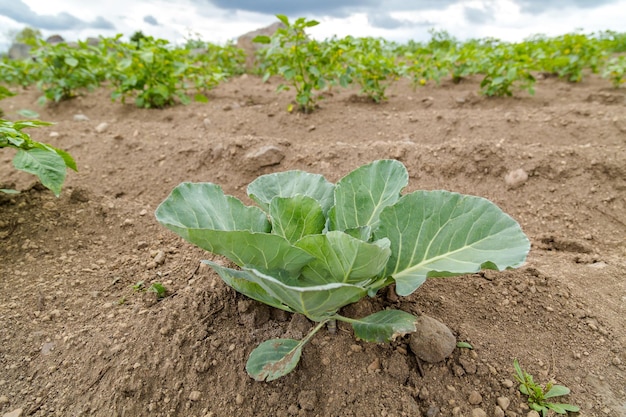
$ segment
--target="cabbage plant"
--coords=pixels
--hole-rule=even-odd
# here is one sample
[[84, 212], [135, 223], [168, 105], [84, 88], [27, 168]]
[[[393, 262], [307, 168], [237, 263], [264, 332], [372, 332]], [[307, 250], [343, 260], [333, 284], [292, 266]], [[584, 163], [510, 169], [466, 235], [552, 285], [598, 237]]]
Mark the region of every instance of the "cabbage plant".
[[244, 295], [279, 309], [299, 313], [318, 323], [303, 340], [274, 339], [261, 343], [250, 355], [245, 369], [253, 379], [272, 381], [292, 371], [299, 361], [303, 346], [330, 320], [349, 322], [357, 338], [372, 342], [385, 342], [416, 330], [414, 315], [398, 310], [384, 310], [362, 318], [347, 318], [338, 313], [341, 307], [355, 302], [366, 296], [374, 297], [381, 288], [395, 282], [397, 294], [404, 296], [411, 294], [430, 277], [441, 277], [476, 272], [483, 268], [500, 270], [521, 266], [529, 250], [529, 241], [515, 221], [487, 199], [445, 191], [418, 191], [400, 195], [408, 180], [408, 173], [403, 164], [395, 160], [379, 160], [354, 170], [334, 184], [320, 175], [299, 171], [286, 171], [261, 176], [248, 185], [247, 194], [258, 206], [247, 206], [235, 197], [224, 194], [220, 186], [210, 183], [183, 183], [177, 186], [155, 212], [158, 221], [190, 242], [206, 250], [229, 258], [238, 268], [230, 268], [211, 261], [206, 261], [228, 285]]

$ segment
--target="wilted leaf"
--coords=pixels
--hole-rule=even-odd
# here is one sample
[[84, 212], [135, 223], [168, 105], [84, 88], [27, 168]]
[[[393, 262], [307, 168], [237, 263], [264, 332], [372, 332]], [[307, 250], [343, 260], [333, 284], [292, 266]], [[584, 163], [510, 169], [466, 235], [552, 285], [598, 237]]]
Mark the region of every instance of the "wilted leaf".
[[391, 341], [408, 333], [416, 331], [416, 317], [403, 311], [397, 310], [385, 310], [370, 315], [364, 318], [356, 320], [352, 319], [350, 321], [354, 330], [356, 337], [369, 342], [386, 342]]
[[290, 339], [272, 339], [262, 343], [252, 351], [246, 365], [246, 370], [251, 377], [258, 381], [272, 381], [285, 375], [293, 370], [297, 365], [300, 359], [302, 350], [301, 341]]

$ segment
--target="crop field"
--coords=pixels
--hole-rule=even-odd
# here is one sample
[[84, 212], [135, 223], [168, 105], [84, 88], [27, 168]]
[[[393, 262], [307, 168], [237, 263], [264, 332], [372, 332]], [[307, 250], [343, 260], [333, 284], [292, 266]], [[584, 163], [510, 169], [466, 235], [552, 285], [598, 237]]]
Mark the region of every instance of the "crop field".
[[[0, 254], [0, 415], [12, 416], [459, 416], [534, 417], [544, 408], [587, 417], [623, 417], [626, 410], [626, 34], [609, 32], [531, 38], [517, 44], [488, 39], [460, 42], [444, 32], [432, 32], [430, 42], [399, 44], [376, 38], [308, 39], [305, 31], [318, 22], [280, 17], [286, 25], [271, 37], [259, 36], [255, 63], [234, 45], [215, 45], [196, 40], [179, 47], [149, 36], [126, 42], [120, 37], [103, 39], [97, 44], [39, 44], [32, 49], [33, 59], [0, 61]], [[432, 361], [421, 346], [413, 323], [431, 317], [447, 326], [453, 338], [451, 353]], [[551, 395], [540, 401], [519, 380], [529, 375]], [[429, 261], [412, 262], [419, 252]], [[469, 247], [477, 250], [453, 257]]]

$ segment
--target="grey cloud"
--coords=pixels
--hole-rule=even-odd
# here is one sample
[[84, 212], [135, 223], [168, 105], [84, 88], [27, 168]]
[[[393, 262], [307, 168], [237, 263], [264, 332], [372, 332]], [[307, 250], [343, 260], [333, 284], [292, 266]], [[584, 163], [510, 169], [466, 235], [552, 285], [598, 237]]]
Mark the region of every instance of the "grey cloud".
[[478, 24], [484, 24], [488, 22], [493, 21], [494, 19], [493, 11], [488, 8], [484, 10], [479, 8], [469, 7], [464, 7], [464, 15], [466, 20], [471, 23]]
[[144, 22], [154, 26], [159, 26], [157, 19], [150, 15], [146, 15], [143, 19]]
[[379, 13], [372, 13], [367, 16], [368, 21], [372, 27], [384, 29], [393, 29], [411, 27], [427, 27], [434, 26], [432, 22], [425, 21], [421, 22], [415, 22], [403, 19], [399, 19], [395, 18], [388, 13]]
[[64, 12], [54, 15], [40, 15], [31, 10], [30, 7], [20, 0], [0, 0], [0, 14], [18, 22], [32, 26], [39, 29], [56, 30], [78, 29], [82, 28], [115, 29], [113, 24], [102, 17], [98, 17], [91, 22], [84, 21], [68, 13]]
[[[459, 0], [419, 0], [415, 1], [397, 0], [318, 0], [314, 1], [274, 0], [261, 1], [255, 0], [196, 0], [197, 3], [208, 2], [219, 8], [227, 10], [241, 10], [266, 14], [283, 14], [294, 17], [308, 15], [342, 17], [355, 13], [362, 12], [372, 16], [376, 13], [384, 15], [391, 11], [439, 10], [444, 9]], [[383, 20], [384, 18], [373, 17], [373, 20]]]
[[600, 6], [604, 4], [608, 4], [617, 2], [617, 0], [554, 0], [550, 1], [540, 0], [515, 0], [514, 2], [520, 6], [521, 11], [535, 15], [537, 15], [550, 10], [561, 9], [568, 7], [574, 7], [583, 9], [586, 8], [592, 8]]

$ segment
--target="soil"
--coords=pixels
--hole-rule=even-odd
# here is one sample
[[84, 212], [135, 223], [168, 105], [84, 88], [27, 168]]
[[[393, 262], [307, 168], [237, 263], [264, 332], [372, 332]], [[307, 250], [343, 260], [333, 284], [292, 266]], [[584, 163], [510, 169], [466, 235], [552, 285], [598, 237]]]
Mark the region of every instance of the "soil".
[[[274, 93], [278, 83], [244, 75], [214, 89], [209, 102], [149, 111], [110, 101], [106, 88], [64, 103], [37, 108], [34, 87], [0, 103], [10, 118], [22, 107], [39, 111], [41, 119], [56, 122], [54, 126], [29, 131], [34, 138], [69, 151], [78, 162], [79, 173], [70, 172], [60, 199], [41, 187], [31, 175], [16, 171], [11, 165], [12, 151], [2, 150], [0, 178], [22, 193], [0, 197], [0, 414], [30, 416], [473, 416], [527, 416], [530, 411], [513, 378], [514, 358], [542, 384], [552, 381], [571, 387], [571, 395], [556, 400], [581, 406], [580, 416], [624, 417], [626, 406], [626, 89], [610, 89], [607, 81], [591, 75], [578, 85], [550, 78], [538, 81], [535, 97], [521, 92], [513, 98], [480, 97], [478, 78], [415, 89], [403, 80], [391, 86], [388, 102], [379, 105], [359, 99], [357, 89], [330, 92], [313, 114], [287, 113], [290, 93]], [[336, 334], [321, 330], [304, 350], [302, 361], [292, 374], [271, 383], [253, 381], [243, 369], [248, 355], [259, 343], [272, 337], [300, 336], [313, 326], [304, 317], [277, 311], [235, 293], [199, 261], [215, 257], [181, 240], [156, 222], [153, 212], [174, 186], [183, 181], [211, 181], [250, 204], [244, 189], [257, 175], [294, 168], [323, 174], [333, 182], [362, 164], [387, 157], [401, 160], [411, 173], [408, 190], [443, 189], [487, 197], [518, 221], [533, 243], [526, 265], [516, 270], [481, 273], [428, 281], [413, 295], [400, 299], [390, 290], [345, 308], [343, 314], [356, 317], [390, 306], [436, 318], [450, 327], [458, 341], [471, 343], [473, 350], [458, 347], [446, 361], [434, 364], [420, 363], [410, 349], [407, 337], [386, 345], [360, 342], [341, 323]], [[134, 288], [139, 284], [163, 283], [168, 295], [159, 302], [153, 293]], [[250, 155], [267, 145], [275, 146], [270, 166]], [[513, 186], [505, 182], [505, 174], [523, 168], [529, 179]], [[74, 120], [77, 114], [87, 115], [88, 121]], [[95, 128], [105, 122], [109, 124], [99, 134]]]

